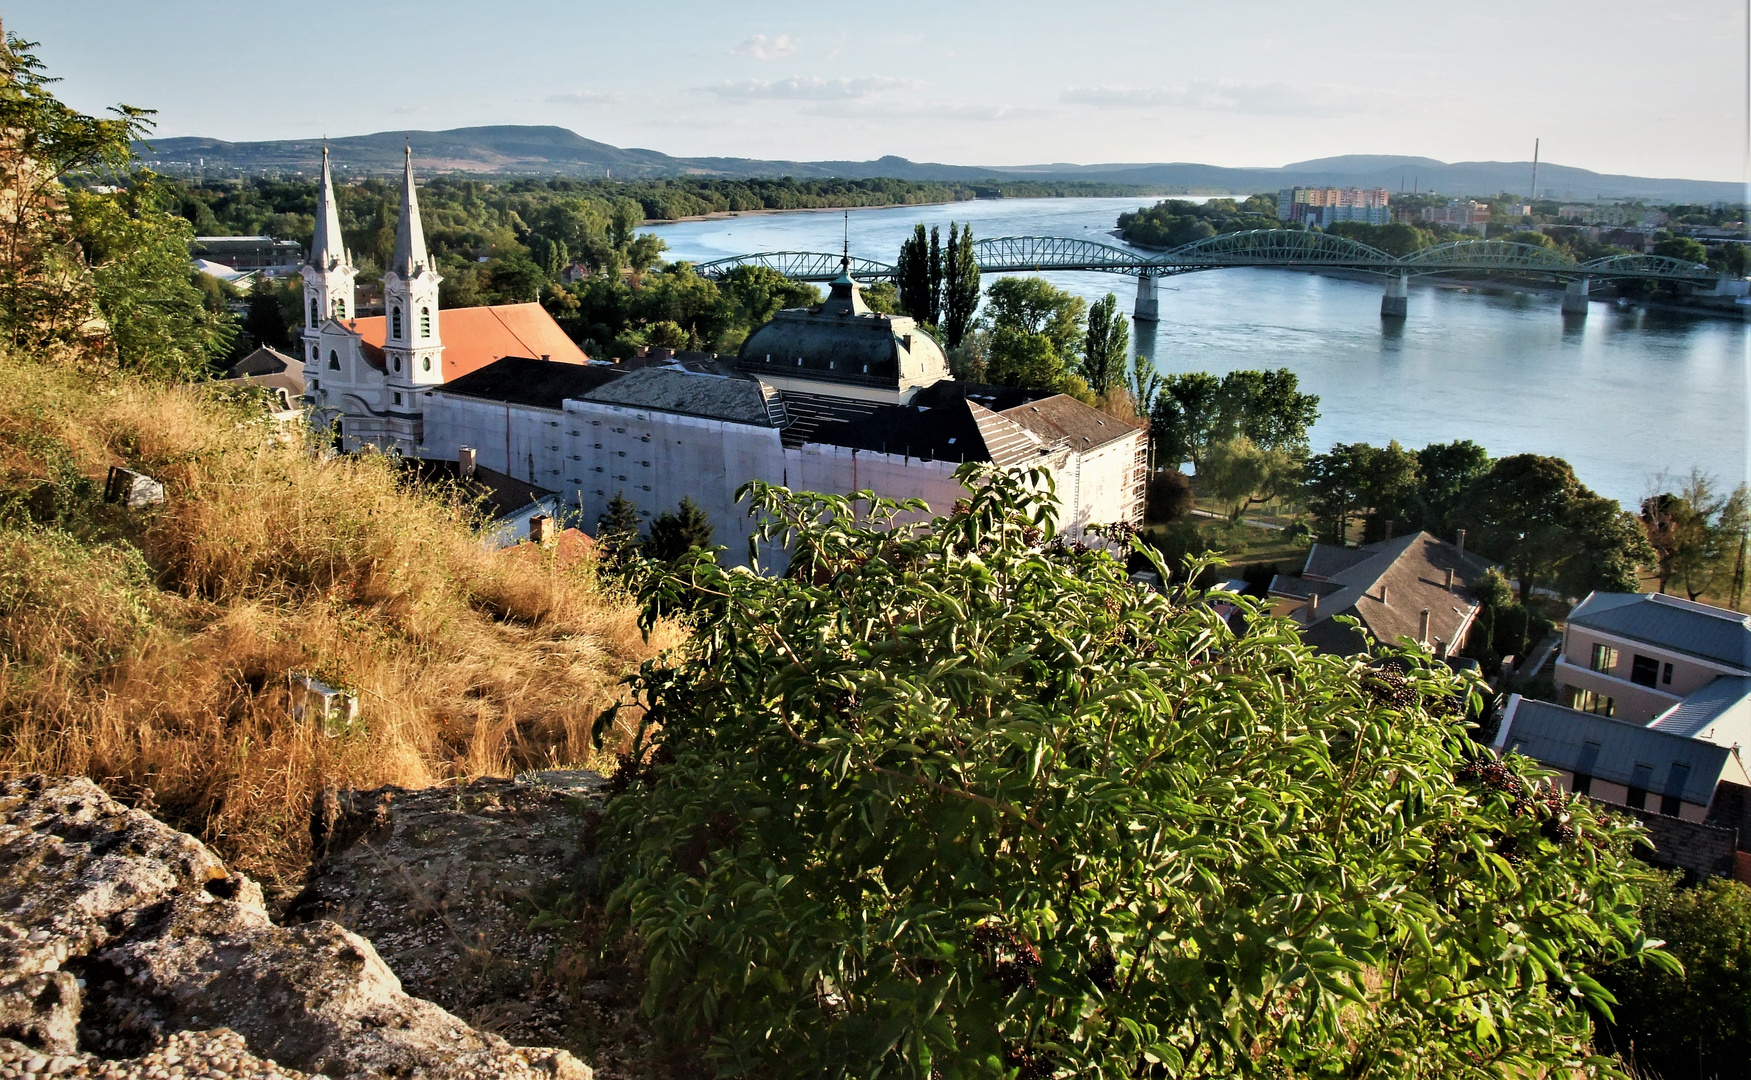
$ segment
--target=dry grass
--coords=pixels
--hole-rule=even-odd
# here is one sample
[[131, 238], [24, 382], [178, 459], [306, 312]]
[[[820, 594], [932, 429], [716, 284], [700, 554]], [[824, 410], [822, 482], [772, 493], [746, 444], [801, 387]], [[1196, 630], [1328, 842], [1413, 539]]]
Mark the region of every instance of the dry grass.
[[[618, 676], [677, 636], [668, 630], [645, 642], [630, 604], [599, 585], [588, 561], [567, 568], [537, 549], [491, 552], [478, 543], [464, 506], [404, 489], [388, 461], [366, 457], [324, 460], [280, 439], [254, 406], [222, 402], [211, 388], [157, 386], [17, 360], [0, 360], [0, 775], [37, 771], [88, 775], [200, 835], [249, 872], [277, 881], [304, 866], [310, 801], [323, 784], [424, 786], [450, 779], [590, 763], [590, 724], [617, 695]], [[288, 672], [312, 671], [359, 694], [362, 728], [334, 740], [289, 716]], [[101, 504], [102, 479], [112, 463], [133, 466], [166, 483], [165, 506], [132, 512]]]

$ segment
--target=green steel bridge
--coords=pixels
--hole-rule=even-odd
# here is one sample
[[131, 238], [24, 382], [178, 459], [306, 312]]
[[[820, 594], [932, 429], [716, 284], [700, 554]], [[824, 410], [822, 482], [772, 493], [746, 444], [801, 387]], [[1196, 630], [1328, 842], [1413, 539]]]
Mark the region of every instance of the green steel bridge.
[[[1095, 271], [1121, 274], [1138, 279], [1135, 318], [1152, 321], [1160, 317], [1155, 283], [1161, 278], [1187, 273], [1241, 267], [1352, 271], [1380, 276], [1385, 282], [1382, 316], [1403, 317], [1411, 277], [1442, 275], [1508, 275], [1566, 284], [1563, 312], [1584, 315], [1590, 283], [1595, 280], [1648, 280], [1698, 285], [1712, 283], [1717, 275], [1705, 265], [1662, 256], [1627, 254], [1580, 262], [1550, 248], [1501, 240], [1469, 240], [1446, 243], [1398, 256], [1341, 236], [1300, 230], [1272, 229], [1220, 234], [1156, 254], [1090, 240], [1044, 236], [1002, 237], [974, 241], [974, 254], [981, 272]], [[800, 281], [829, 281], [846, 268], [853, 278], [866, 281], [894, 280], [896, 268], [888, 263], [824, 252], [781, 251], [739, 255], [696, 265], [700, 275], [718, 279], [740, 266], [759, 265]]]

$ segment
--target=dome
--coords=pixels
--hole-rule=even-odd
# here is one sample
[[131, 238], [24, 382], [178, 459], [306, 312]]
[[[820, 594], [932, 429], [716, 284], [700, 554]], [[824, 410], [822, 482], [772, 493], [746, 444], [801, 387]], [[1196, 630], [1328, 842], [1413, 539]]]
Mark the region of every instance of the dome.
[[[828, 299], [814, 308], [785, 309], [748, 336], [740, 353], [738, 367], [763, 378], [806, 383], [822, 383], [896, 393], [901, 396], [951, 377], [944, 352], [934, 339], [918, 328], [913, 318], [872, 312], [862, 300], [860, 287], [844, 270], [831, 284]], [[827, 385], [814, 392], [833, 393]]]

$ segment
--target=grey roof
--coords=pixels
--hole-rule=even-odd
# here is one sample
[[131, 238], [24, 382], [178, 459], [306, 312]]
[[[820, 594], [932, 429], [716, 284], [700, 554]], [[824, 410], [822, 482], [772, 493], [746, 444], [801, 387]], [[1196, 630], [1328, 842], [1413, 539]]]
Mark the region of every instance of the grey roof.
[[1320, 581], [1305, 577], [1278, 574], [1273, 576], [1267, 590], [1268, 594], [1291, 599], [1305, 599], [1314, 595], [1325, 597], [1343, 590], [1343, 586], [1336, 583]]
[[327, 144], [323, 148], [321, 185], [318, 196], [319, 200], [315, 216], [315, 227], [309, 259], [311, 265], [322, 270], [347, 265], [348, 261], [338, 216], [338, 211], [330, 171]]
[[[1430, 612], [1429, 638], [1450, 647], [1475, 613], [1477, 601], [1467, 586], [1493, 565], [1423, 531], [1350, 550], [1316, 544], [1308, 564], [1332, 571], [1323, 581], [1342, 587], [1335, 590], [1319, 589], [1319, 618], [1302, 630], [1303, 640], [1323, 652], [1349, 655], [1363, 648], [1360, 635], [1331, 621], [1338, 615], [1357, 616], [1377, 640], [1387, 644], [1418, 637], [1423, 609]], [[1453, 592], [1445, 587], [1445, 572], [1450, 566], [1456, 572]], [[1272, 591], [1287, 594], [1287, 588], [1279, 578]]]
[[411, 156], [411, 146], [406, 149], [404, 168], [404, 186], [400, 216], [397, 225], [394, 248], [387, 270], [395, 273], [404, 279], [412, 277], [429, 264], [418, 205]]
[[1661, 594], [1593, 592], [1570, 613], [1567, 624], [1593, 629], [1739, 668], [1751, 673], [1751, 617], [1734, 612]]
[[628, 372], [581, 395], [585, 400], [647, 408], [767, 427], [773, 426], [760, 383], [752, 378], [703, 373], [676, 366], [644, 368]]
[[1751, 745], [1751, 676], [1719, 676], [1653, 721], [1653, 728], [1726, 746]]
[[816, 308], [784, 309], [748, 336], [741, 349], [738, 366], [759, 376], [787, 377], [850, 385], [896, 389], [928, 386], [950, 376], [946, 358], [937, 342], [918, 328], [913, 318], [872, 312], [864, 303], [857, 284], [843, 274], [832, 283], [829, 297]]
[[1122, 420], [1066, 395], [1060, 394], [1002, 410], [1000, 415], [1022, 426], [1049, 445], [1061, 445], [1077, 452], [1085, 452], [1137, 434], [1142, 430], [1139, 424]]
[[1516, 706], [1505, 738], [1506, 748], [1535, 759], [1549, 767], [1583, 773], [1599, 779], [1664, 794], [1673, 779], [1673, 765], [1683, 766], [1676, 777], [1682, 781], [1680, 797], [1694, 804], [1709, 806], [1719, 780], [1743, 778], [1743, 769], [1730, 748], [1641, 725], [1562, 707], [1553, 703], [1521, 699]]
[[1311, 549], [1302, 571], [1302, 577], [1328, 579], [1373, 557], [1374, 553], [1369, 548], [1350, 548], [1332, 544], [1316, 543]]
[[506, 356], [438, 387], [443, 393], [558, 410], [566, 399], [579, 399], [605, 383], [627, 376], [625, 372], [612, 364], [575, 364], [521, 357]]

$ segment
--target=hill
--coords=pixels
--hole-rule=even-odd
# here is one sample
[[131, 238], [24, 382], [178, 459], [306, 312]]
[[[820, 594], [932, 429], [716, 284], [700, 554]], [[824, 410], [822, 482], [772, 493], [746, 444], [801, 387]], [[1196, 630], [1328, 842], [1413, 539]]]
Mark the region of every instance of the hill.
[[[335, 168], [343, 174], [383, 174], [399, 169], [406, 144], [414, 147], [416, 165], [425, 172], [631, 178], [692, 175], [735, 178], [778, 177], [966, 181], [1000, 179], [1088, 181], [1141, 186], [1186, 193], [1254, 193], [1296, 185], [1352, 185], [1441, 191], [1474, 195], [1527, 190], [1531, 176], [1531, 162], [1444, 162], [1420, 156], [1348, 155], [1302, 161], [1275, 168], [1234, 168], [1186, 162], [972, 166], [913, 161], [892, 155], [869, 160], [790, 161], [731, 157], [676, 157], [651, 149], [614, 147], [557, 126], [500, 125], [433, 131], [389, 132], [329, 139]], [[160, 170], [232, 173], [311, 172], [318, 167], [322, 142], [316, 139], [239, 142], [189, 137], [152, 140], [137, 147], [142, 157]], [[1540, 163], [1540, 192], [1557, 198], [1638, 197], [1665, 202], [1740, 201], [1744, 194], [1739, 183], [1607, 174], [1549, 163]]]

